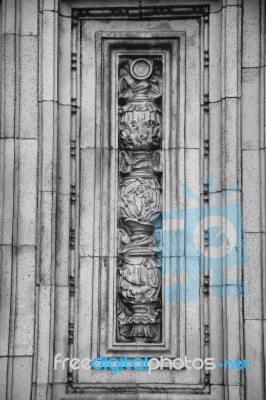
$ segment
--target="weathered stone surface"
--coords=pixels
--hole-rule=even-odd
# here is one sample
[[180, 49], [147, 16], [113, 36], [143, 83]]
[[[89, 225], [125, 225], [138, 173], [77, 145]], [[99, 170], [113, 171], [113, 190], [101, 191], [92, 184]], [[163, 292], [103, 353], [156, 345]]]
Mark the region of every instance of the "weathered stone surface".
[[244, 223], [244, 230], [247, 232], [261, 232], [260, 195], [260, 188], [261, 184], [260, 177], [260, 168], [259, 151], [257, 150], [252, 151], [246, 150], [242, 152], [243, 168], [243, 201]]
[[[41, 285], [39, 288], [39, 299], [40, 317], [38, 321], [38, 333], [39, 331], [37, 347], [39, 356], [39, 361], [37, 365], [36, 382], [39, 385], [44, 384], [48, 385], [49, 379], [49, 371], [50, 359], [49, 354], [46, 349], [49, 348], [50, 342], [50, 325], [51, 321], [50, 317], [51, 297], [51, 287], [47, 285]], [[38, 399], [40, 398], [36, 396]], [[47, 391], [47, 385], [46, 388]]]
[[[226, 303], [227, 321], [227, 328], [224, 332], [227, 338], [227, 349], [226, 358], [232, 360], [236, 360], [241, 359], [242, 354], [241, 353], [242, 345], [241, 340], [241, 319], [240, 310], [241, 298], [238, 294], [238, 287], [235, 285], [227, 285], [224, 289], [224, 295]], [[230, 385], [240, 385], [242, 372], [236, 369], [230, 369], [225, 373], [227, 378], [227, 383]]]
[[222, 190], [222, 170], [221, 168], [222, 158], [222, 103], [223, 102], [220, 101], [210, 104], [210, 139], [208, 144], [209, 160], [209, 169], [212, 174], [212, 185], [210, 189], [212, 193], [219, 192]]
[[37, 138], [38, 130], [38, 105], [36, 101], [37, 97], [38, 89], [37, 81], [38, 83], [38, 39], [34, 36], [22, 36], [20, 39], [20, 122], [19, 137], [24, 138]]
[[14, 344], [14, 354], [17, 356], [29, 356], [33, 354], [34, 334], [34, 324], [35, 294], [35, 289], [36, 253], [36, 248], [32, 246], [19, 246], [17, 253], [17, 261], [16, 284], [17, 287], [16, 294], [15, 323]]
[[246, 266], [245, 264], [243, 268], [244, 276], [244, 282], [246, 290], [246, 294], [244, 298], [244, 319], [259, 319], [263, 318], [262, 314], [262, 310], [263, 304], [261, 300], [262, 298], [262, 267], [261, 262], [262, 258], [261, 237], [260, 233], [246, 233], [245, 237], [247, 257]]
[[246, 320], [244, 324], [245, 336], [245, 357], [248, 362], [250, 362], [250, 370], [246, 374], [246, 382], [247, 398], [251, 400], [259, 400], [264, 398], [264, 378], [263, 371], [264, 373], [263, 364], [263, 344], [262, 342], [263, 338], [262, 333], [263, 325], [263, 321], [255, 320]]
[[210, 78], [210, 91], [209, 96], [210, 102], [217, 102], [221, 100], [222, 92], [221, 94], [222, 71], [221, 54], [222, 26], [222, 11], [210, 14], [210, 44], [209, 42], [210, 49], [209, 66], [210, 66], [209, 70]]
[[58, 158], [60, 161], [57, 168], [57, 192], [61, 194], [69, 195], [70, 191], [71, 178], [70, 171], [71, 164], [72, 160], [70, 157], [71, 145], [70, 137], [71, 129], [70, 121], [71, 115], [71, 111], [70, 106], [59, 105], [58, 109], [59, 113], [58, 118], [58, 131], [60, 134], [58, 137], [57, 146], [59, 154], [58, 153]]
[[36, 223], [37, 217], [36, 213], [37, 209], [37, 153], [38, 144], [36, 139], [26, 139], [24, 140], [20, 140], [19, 147], [19, 172], [18, 176], [19, 180], [18, 184], [19, 188], [18, 216], [18, 243], [21, 245], [36, 245]]
[[41, 197], [42, 207], [41, 223], [40, 224], [41, 234], [39, 238], [40, 252], [40, 268], [38, 272], [39, 274], [38, 278], [41, 284], [46, 284], [48, 285], [52, 282], [53, 278], [51, 275], [51, 270], [53, 259], [53, 255], [52, 230], [50, 224], [47, 222], [52, 220], [53, 209], [52, 200], [53, 202], [52, 192], [40, 192], [39, 196]]
[[[209, 10], [205, 1], [147, 0], [140, 1], [111, 0], [63, 0], [21, 1], [3, 0], [1, 4], [2, 63], [1, 74], [1, 192], [0, 353], [0, 398], [8, 400], [31, 400], [93, 399], [98, 395], [101, 399], [238, 400], [258, 400], [265, 398], [264, 372], [265, 354], [265, 271], [265, 154], [264, 121], [265, 101], [263, 68], [259, 68], [264, 59], [265, 6], [262, 0], [211, 0]], [[158, 267], [163, 288], [173, 286], [169, 292], [174, 298], [164, 302], [159, 318], [163, 342], [141, 344], [144, 330], [138, 330], [135, 342], [118, 334], [116, 309], [117, 295], [123, 291], [117, 274], [118, 256], [123, 258], [122, 248], [118, 251], [117, 220], [121, 221], [123, 196], [118, 189], [133, 175], [142, 174], [145, 181], [149, 168], [158, 168], [158, 160], [142, 156], [146, 152], [159, 151], [162, 167], [161, 183], [162, 211], [176, 212], [178, 220], [165, 222], [164, 229], [175, 228], [163, 249], [170, 254]], [[217, 367], [209, 376], [195, 370], [155, 371], [150, 377], [139, 371], [122, 371], [114, 377], [107, 371], [81, 372], [77, 375], [61, 369], [53, 370], [53, 355], [60, 352], [63, 357], [130, 356], [213, 357], [218, 361], [245, 357], [251, 364], [251, 371], [225, 371]], [[226, 207], [243, 201], [244, 233], [233, 248], [239, 265], [225, 269], [225, 260], [221, 257], [217, 262], [218, 276], [208, 269], [208, 264], [201, 256], [210, 250], [206, 221], [200, 237], [191, 237], [191, 224], [196, 226], [204, 210], [223, 204], [220, 212], [226, 217]], [[139, 147], [127, 149], [128, 138], [120, 139], [118, 107], [132, 106], [136, 92], [143, 94], [139, 104], [153, 103], [153, 117], [142, 114], [141, 124], [161, 118], [162, 146], [157, 148], [156, 135], [152, 138], [154, 148], [145, 148], [145, 134]], [[119, 57], [161, 60], [161, 98], [147, 100], [147, 84], [155, 90], [156, 80], [139, 79], [127, 85], [123, 102], [118, 103], [119, 81], [126, 71], [117, 72]], [[138, 276], [132, 267], [133, 275], [127, 274], [123, 297], [127, 306], [136, 295], [128, 292], [133, 276], [146, 294], [142, 318], [152, 307], [146, 300], [156, 298], [150, 292], [159, 286], [150, 268], [144, 277], [142, 268]], [[140, 225], [151, 200], [145, 191], [135, 188], [137, 195], [129, 194], [131, 209], [144, 211], [136, 222]], [[151, 249], [146, 226], [136, 235], [139, 241], [133, 249]], [[123, 116], [137, 119], [144, 110], [124, 110]], [[230, 244], [229, 227], [224, 221], [222, 228], [226, 246]], [[229, 221], [236, 227], [243, 223], [238, 212]], [[243, 278], [246, 291], [243, 299], [236, 281]], [[194, 393], [174, 392], [173, 384], [181, 385]], [[206, 187], [207, 174], [211, 174], [211, 194]], [[247, 246], [247, 261], [241, 259], [243, 246]], [[205, 393], [201, 392], [202, 378], [206, 384]], [[125, 234], [123, 247], [129, 245]], [[130, 11], [138, 15], [131, 20]], [[121, 168], [121, 152], [125, 157]], [[149, 242], [142, 246], [141, 238]]]
[[10, 0], [7, 2], [3, 2], [2, 11], [3, 16], [2, 23], [2, 30], [3, 34], [16, 33], [16, 16], [15, 18], [16, 12], [16, 1], [14, 0]]
[[41, 59], [46, 61], [41, 64], [41, 91], [40, 89], [41, 100], [55, 100], [57, 93], [57, 87], [56, 83], [57, 79], [57, 72], [55, 66], [55, 57], [57, 57], [57, 53], [55, 50], [54, 26], [57, 19], [57, 14], [52, 11], [44, 11], [42, 17], [42, 44], [41, 51], [42, 49]]
[[[63, 16], [59, 15], [58, 19], [59, 29], [59, 38], [60, 36], [59, 45], [59, 51], [64, 57], [59, 57], [58, 61], [60, 70], [60, 74], [58, 76], [58, 99], [61, 104], [71, 104], [71, 82], [69, 78], [71, 67], [71, 59], [72, 47], [73, 45], [71, 41], [71, 19]], [[46, 21], [52, 24], [52, 17], [53, 13], [47, 13]], [[50, 30], [48, 25], [46, 29]]]
[[9, 352], [8, 347], [9, 342], [10, 326], [11, 301], [12, 275], [12, 245], [3, 245], [1, 251], [1, 281], [0, 304], [0, 317], [1, 321], [0, 328], [0, 361], [2, 356], [7, 356]]
[[42, 10], [47, 11], [55, 11], [53, 10], [57, 11], [58, 7], [58, 2], [55, 0], [43, 0], [42, 5], [41, 3]]
[[31, 384], [32, 370], [32, 357], [14, 357], [13, 363], [12, 396], [12, 400], [21, 400], [22, 398], [26, 400], [30, 399], [31, 395], [32, 388]]
[[239, 66], [240, 49], [239, 42], [238, 29], [240, 21], [240, 9], [237, 7], [227, 7], [223, 9], [223, 14], [225, 22], [224, 31], [223, 33], [224, 37], [224, 82], [225, 87], [224, 90], [224, 97], [237, 97], [239, 93], [239, 88], [238, 90], [239, 82], [239, 76], [238, 72]]
[[223, 109], [225, 121], [222, 133], [222, 142], [223, 166], [224, 170], [223, 179], [223, 189], [225, 190], [229, 189], [233, 185], [240, 184], [240, 172], [239, 157], [240, 151], [239, 146], [238, 131], [239, 127], [238, 125], [239, 121], [238, 117], [240, 104], [236, 98], [226, 98], [223, 103]]
[[38, 2], [36, 1], [32, 2], [32, 0], [22, 0], [20, 5], [21, 9], [21, 20], [20, 31], [22, 35], [32, 36], [33, 35], [37, 35], [38, 29]]
[[244, 8], [243, 19], [243, 58], [242, 63], [243, 67], [258, 67], [260, 64], [260, 4], [261, 4], [260, 0], [244, 0], [243, 4]]
[[14, 162], [15, 158], [14, 149], [14, 140], [11, 138], [7, 139], [1, 139], [1, 167], [2, 175], [1, 179], [2, 189], [2, 216], [2, 237], [1, 239], [3, 244], [12, 244], [13, 226], [12, 227], [13, 209], [13, 205], [14, 187], [13, 183], [14, 177], [14, 168], [15, 170]]
[[[70, 225], [68, 216], [70, 211], [69, 206], [69, 195], [61, 195], [59, 194], [57, 198], [57, 205], [58, 209], [57, 218], [58, 227], [57, 229], [56, 244], [57, 250], [56, 259], [56, 263], [57, 267], [55, 272], [56, 274], [56, 282], [60, 285], [68, 285], [69, 253], [69, 248], [70, 244], [69, 239]], [[47, 229], [51, 228], [47, 223]], [[52, 245], [48, 241], [47, 246]], [[52, 213], [52, 210], [49, 211]]]
[[42, 178], [43, 182], [42, 186], [42, 190], [48, 191], [52, 192], [53, 188], [54, 161], [55, 159], [54, 138], [54, 134], [56, 129], [55, 120], [56, 106], [53, 101], [45, 101], [40, 104], [40, 108], [41, 116], [40, 121], [42, 124], [42, 145], [43, 149], [42, 164], [41, 166], [42, 170]]
[[3, 48], [2, 50], [4, 55], [3, 70], [2, 70], [6, 79], [2, 82], [3, 92], [3, 103], [1, 123], [1, 137], [15, 137], [15, 120], [14, 116], [15, 104], [15, 71], [16, 73], [15, 64], [15, 35], [8, 33], [3, 36]]
[[257, 68], [243, 68], [242, 71], [242, 134], [242, 148], [250, 150], [259, 149], [260, 145], [260, 121], [259, 117], [260, 113], [260, 70]]
[[7, 356], [5, 357], [0, 357], [0, 393], [4, 395], [6, 393], [7, 385], [6, 373], [7, 369], [8, 358]]

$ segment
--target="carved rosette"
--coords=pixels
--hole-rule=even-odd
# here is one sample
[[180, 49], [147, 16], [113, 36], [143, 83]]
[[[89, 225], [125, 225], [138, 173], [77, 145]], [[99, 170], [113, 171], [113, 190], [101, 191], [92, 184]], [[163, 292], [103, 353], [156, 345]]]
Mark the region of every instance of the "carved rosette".
[[162, 123], [161, 102], [162, 60], [158, 57], [145, 58], [141, 57], [121, 57], [119, 65], [119, 178], [120, 187], [119, 208], [119, 252], [118, 275], [118, 340], [129, 340], [137, 342], [161, 342], [161, 275], [157, 264], [161, 233], [162, 190], [161, 185], [162, 173], [160, 152], [162, 136]]

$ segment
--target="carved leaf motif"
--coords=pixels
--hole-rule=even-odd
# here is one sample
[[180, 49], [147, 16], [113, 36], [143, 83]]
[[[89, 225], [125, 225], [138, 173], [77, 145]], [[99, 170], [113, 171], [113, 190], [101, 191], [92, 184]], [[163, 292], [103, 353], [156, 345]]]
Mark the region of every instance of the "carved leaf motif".
[[135, 180], [127, 186], [124, 187], [121, 194], [121, 206], [124, 211], [127, 207], [127, 216], [133, 219], [140, 220], [144, 222], [150, 221], [152, 214], [159, 211], [160, 203], [160, 188], [158, 182], [154, 179], [142, 179], [140, 178]]
[[127, 173], [131, 171], [131, 169], [132, 161], [130, 156], [127, 152], [122, 151], [119, 155], [119, 168], [120, 172], [125, 173]]

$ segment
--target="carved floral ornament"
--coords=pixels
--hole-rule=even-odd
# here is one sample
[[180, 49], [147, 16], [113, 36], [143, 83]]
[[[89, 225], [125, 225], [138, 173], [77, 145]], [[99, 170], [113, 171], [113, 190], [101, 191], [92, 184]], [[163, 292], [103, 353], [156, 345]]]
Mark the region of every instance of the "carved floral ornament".
[[161, 342], [161, 276], [158, 266], [158, 255], [160, 251], [162, 196], [162, 170], [161, 163], [162, 117], [161, 105], [162, 99], [162, 58], [153, 56], [147, 57], [121, 56], [119, 62], [119, 180], [120, 192], [118, 209], [119, 241], [117, 325], [118, 341], [151, 342]]

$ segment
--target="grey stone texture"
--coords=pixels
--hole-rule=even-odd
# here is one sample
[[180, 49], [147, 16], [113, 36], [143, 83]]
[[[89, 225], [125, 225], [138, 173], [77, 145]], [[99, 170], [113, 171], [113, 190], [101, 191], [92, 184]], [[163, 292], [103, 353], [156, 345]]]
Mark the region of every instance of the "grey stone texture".
[[[265, 29], [266, 13], [264, 0], [2, 0], [0, 5], [1, 95], [0, 134], [0, 400], [86, 400], [98, 399], [158, 400], [264, 400], [266, 396], [266, 247], [265, 82]], [[199, 302], [166, 303], [162, 320], [163, 343], [146, 343], [146, 347], [116, 342], [115, 329], [117, 248], [118, 158], [116, 86], [116, 62], [119, 52], [132, 54], [130, 44], [135, 43], [135, 54], [141, 54], [141, 41], [149, 44], [165, 58], [165, 71], [163, 119], [165, 126], [162, 148], [164, 210], [198, 208], [199, 200], [182, 194], [180, 187], [185, 185], [200, 196], [200, 204], [218, 204], [223, 195], [223, 209], [232, 201], [242, 203], [243, 220], [235, 214], [236, 224], [243, 228], [244, 235], [238, 238], [236, 247], [240, 267], [234, 269], [220, 267], [218, 283], [184, 235], [175, 247], [170, 241], [171, 260], [163, 261], [173, 269], [185, 266], [187, 274], [193, 270], [199, 278]], [[180, 371], [156, 371], [148, 378], [138, 371], [129, 375], [122, 370], [112, 382], [109, 370], [96, 374], [81, 371], [78, 375], [70, 370], [53, 369], [53, 356], [58, 353], [65, 357], [117, 356], [123, 354], [176, 357], [214, 357], [217, 361], [244, 359], [250, 361], [251, 371], [230, 371], [217, 368], [209, 374], [184, 369]], [[243, 280], [247, 292], [245, 296], [227, 296], [226, 293], [239, 291], [238, 279]], [[163, 286], [180, 282], [173, 274], [164, 274]], [[198, 243], [208, 255], [208, 240], [202, 233]], [[204, 175], [213, 173], [213, 182], [208, 194]], [[247, 246], [247, 262], [242, 261], [242, 249]], [[181, 273], [180, 280], [184, 282], [189, 277]], [[232, 191], [231, 197], [224, 195], [227, 190]], [[131, 20], [130, 11], [138, 16]], [[203, 230], [210, 225], [205, 220]], [[101, 17], [95, 17], [95, 8]]]

